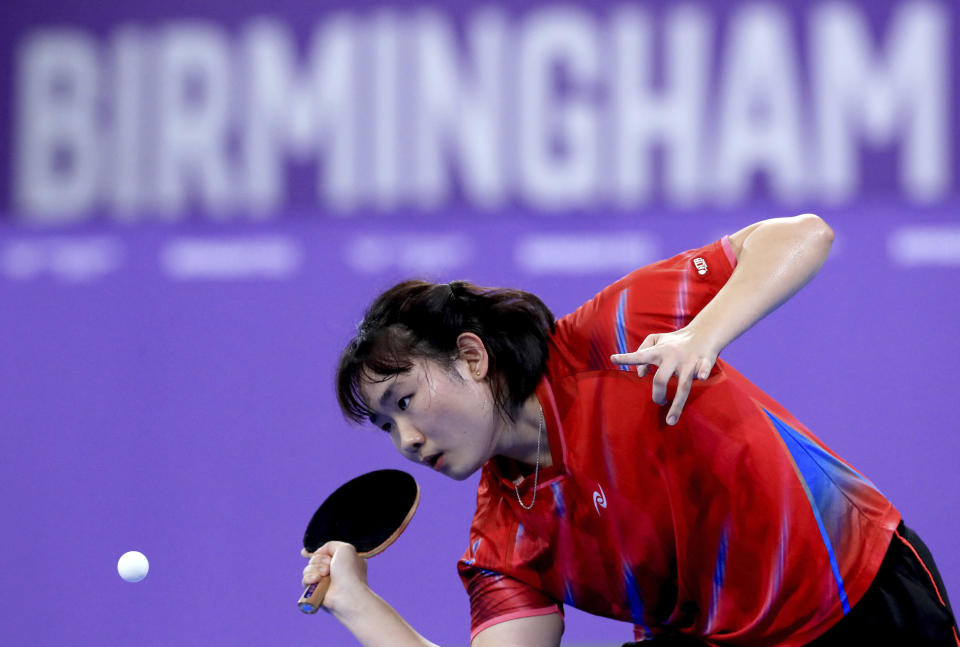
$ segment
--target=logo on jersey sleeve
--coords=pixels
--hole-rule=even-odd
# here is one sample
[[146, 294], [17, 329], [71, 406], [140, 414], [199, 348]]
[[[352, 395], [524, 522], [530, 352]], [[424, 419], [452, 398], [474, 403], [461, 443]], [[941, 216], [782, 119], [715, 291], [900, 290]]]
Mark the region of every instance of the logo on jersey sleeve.
[[693, 261], [699, 275], [704, 275], [708, 272], [708, 267], [706, 261], [701, 257], [696, 257]]

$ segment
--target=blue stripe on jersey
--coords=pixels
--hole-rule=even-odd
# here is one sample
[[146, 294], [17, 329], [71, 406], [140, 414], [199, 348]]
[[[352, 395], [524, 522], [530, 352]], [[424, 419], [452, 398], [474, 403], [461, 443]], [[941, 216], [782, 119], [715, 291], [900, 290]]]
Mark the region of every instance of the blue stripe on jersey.
[[789, 515], [783, 515], [781, 523], [779, 544], [777, 560], [774, 572], [774, 579], [772, 585], [772, 590], [780, 592], [785, 568], [787, 549], [790, 536], [789, 529]]
[[[787, 427], [797, 442], [824, 473], [826, 477], [837, 483], [843, 484], [852, 481], [858, 481], [865, 484], [882, 495], [881, 491], [868, 479], [835, 457], [819, 445], [798, 431]], [[768, 416], [772, 414], [767, 412]]]
[[622, 566], [623, 570], [626, 595], [630, 605], [632, 620], [634, 624], [640, 626], [649, 634], [650, 630], [644, 621], [644, 607], [637, 582], [630, 568], [630, 565], [624, 562]]
[[713, 593], [708, 614], [707, 625], [707, 631], [711, 630], [721, 594], [725, 575], [725, 570], [728, 546], [729, 522], [724, 527], [718, 543], [717, 555], [713, 580]]
[[600, 341], [595, 333], [591, 336], [589, 349], [590, 365], [590, 369], [602, 369], [608, 367], [609, 354], [604, 354], [600, 347]]
[[472, 565], [475, 563], [476, 555], [477, 550], [481, 542], [482, 538], [478, 538], [472, 545], [470, 549], [471, 558], [464, 560], [465, 565]]
[[557, 515], [562, 519], [565, 515], [566, 509], [565, 504], [559, 482], [554, 482], [551, 486], [553, 492], [555, 508]]
[[833, 544], [824, 522], [824, 517], [831, 518], [831, 501], [836, 493], [835, 486], [829, 471], [839, 463], [847, 473], [850, 469], [835, 460], [822, 462], [824, 455], [831, 456], [818, 447], [808, 439], [765, 409], [766, 414], [783, 440], [793, 460], [800, 481], [809, 502], [827, 552], [831, 568], [836, 582], [844, 615], [850, 612], [850, 607], [842, 577], [840, 573]]
[[686, 325], [689, 316], [687, 304], [688, 286], [687, 288], [689, 272], [685, 270], [681, 275], [677, 295], [677, 301], [675, 307], [675, 329], [678, 330]]
[[[629, 352], [627, 348], [625, 325], [625, 309], [628, 289], [621, 292], [616, 317], [616, 330], [615, 330], [618, 348], [618, 353], [623, 354]], [[624, 371], [629, 371], [632, 367], [625, 365], [620, 365], [620, 369]]]
[[725, 575], [725, 564], [727, 553], [729, 527], [727, 524], [723, 530], [719, 542], [714, 577], [714, 585], [717, 589], [722, 588]]

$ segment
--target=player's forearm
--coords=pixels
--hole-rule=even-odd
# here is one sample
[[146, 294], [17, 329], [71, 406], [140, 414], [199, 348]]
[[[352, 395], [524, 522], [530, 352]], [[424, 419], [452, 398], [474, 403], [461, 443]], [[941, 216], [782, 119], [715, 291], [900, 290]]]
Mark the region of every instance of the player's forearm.
[[343, 624], [347, 627], [364, 647], [437, 647], [434, 643], [427, 640], [414, 630], [392, 607], [369, 588], [364, 587], [350, 596], [349, 604], [340, 604], [330, 612]]
[[806, 215], [793, 218], [770, 220], [762, 223], [745, 238], [738, 256], [738, 263], [728, 282], [690, 324], [690, 328], [707, 340], [718, 352], [748, 329], [791, 297], [815, 276], [825, 261], [833, 241], [833, 233], [829, 226], [816, 216]]

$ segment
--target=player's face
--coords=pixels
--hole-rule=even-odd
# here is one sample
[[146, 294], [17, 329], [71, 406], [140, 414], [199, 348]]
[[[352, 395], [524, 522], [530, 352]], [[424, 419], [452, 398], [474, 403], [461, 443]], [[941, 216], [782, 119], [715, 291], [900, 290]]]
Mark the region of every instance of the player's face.
[[360, 391], [373, 412], [371, 422], [389, 433], [397, 449], [408, 459], [425, 465], [457, 480], [466, 479], [494, 455], [500, 420], [489, 389], [485, 382], [472, 376], [466, 363], [457, 359], [450, 370], [431, 360], [416, 360], [411, 370], [381, 382], [365, 383]]

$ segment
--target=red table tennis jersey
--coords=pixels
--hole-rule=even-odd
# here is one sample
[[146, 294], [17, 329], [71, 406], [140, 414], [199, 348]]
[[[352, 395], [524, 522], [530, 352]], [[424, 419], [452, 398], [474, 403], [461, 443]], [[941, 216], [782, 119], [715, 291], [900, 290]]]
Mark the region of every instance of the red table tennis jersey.
[[[510, 462], [496, 457], [483, 466], [469, 546], [457, 566], [471, 600], [472, 634], [507, 619], [562, 611], [562, 605], [633, 623], [637, 639], [659, 634], [667, 626], [711, 642], [744, 645], [803, 645], [827, 630], [862, 597], [881, 563], [900, 515], [873, 484], [824, 445], [788, 411], [720, 359], [706, 381], [696, 381], [677, 425], [665, 425], [666, 407], [651, 402], [651, 375], [639, 379], [634, 368], [611, 365], [609, 354], [635, 350], [649, 333], [672, 331], [686, 325], [725, 283], [737, 262], [725, 239], [637, 270], [607, 288], [571, 314], [559, 320], [550, 345], [547, 371], [537, 389], [554, 464], [540, 471], [535, 505], [528, 512], [518, 504]], [[519, 484], [524, 503], [531, 501], [533, 480], [529, 475]]]

